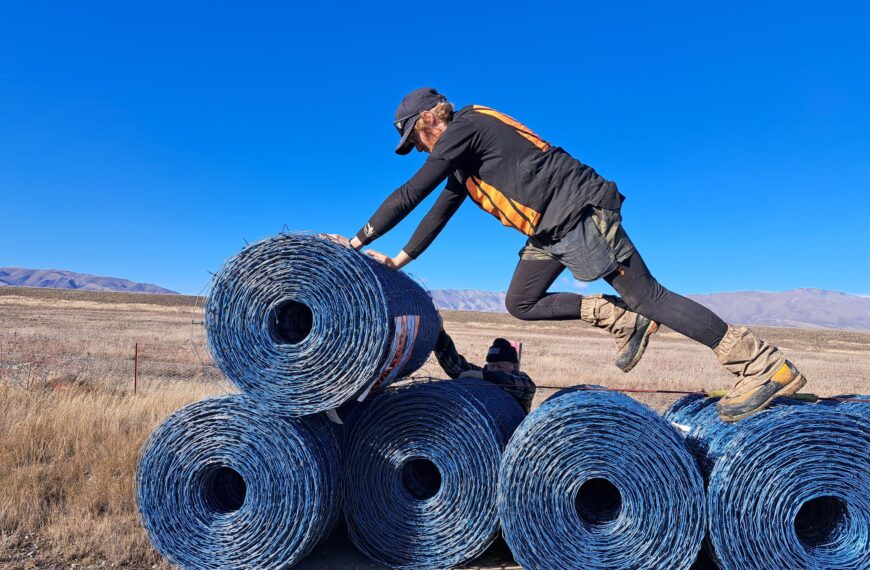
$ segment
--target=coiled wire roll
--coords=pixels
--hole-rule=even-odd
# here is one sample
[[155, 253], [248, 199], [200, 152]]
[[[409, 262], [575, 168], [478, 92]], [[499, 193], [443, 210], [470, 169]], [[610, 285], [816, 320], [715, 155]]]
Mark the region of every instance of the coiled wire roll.
[[715, 409], [716, 400], [694, 395], [681, 398], [666, 414], [666, 418], [681, 426], [708, 479], [708, 532], [716, 564], [727, 570], [764, 568], [866, 570], [870, 567], [870, 417], [849, 410], [848, 406], [802, 403], [796, 400], [780, 399], [772, 409], [732, 424], [721, 422]]
[[172, 563], [185, 569], [282, 568], [292, 565], [308, 554], [332, 529], [340, 512], [340, 436], [334, 424], [320, 416], [296, 418], [276, 416], [245, 395], [231, 395], [199, 401], [174, 413], [155, 430], [143, 450], [137, 469], [136, 494], [141, 520], [155, 548]]
[[377, 383], [385, 385], [394, 378], [408, 376], [427, 360], [438, 336], [440, 321], [429, 294], [403, 272], [391, 270], [350, 248], [321, 237], [287, 233], [256, 242], [228, 260], [214, 278], [205, 306], [205, 321], [209, 345], [215, 363], [235, 385], [283, 413], [302, 415], [333, 409]]
[[359, 550], [376, 562], [395, 568], [452, 568], [481, 554], [495, 540], [499, 527], [496, 505], [498, 467], [503, 449], [524, 414], [519, 405], [499, 387], [479, 379], [458, 379], [415, 384], [385, 391], [355, 408], [348, 421], [345, 462], [344, 513], [350, 537]]
[[529, 569], [563, 570], [568, 568], [599, 569], [688, 569], [695, 559], [703, 539], [705, 511], [703, 482], [694, 460], [678, 433], [652, 410], [621, 393], [570, 389], [556, 393], [528, 416], [515, 433], [504, 454], [500, 473], [499, 510], [506, 540], [520, 565]]

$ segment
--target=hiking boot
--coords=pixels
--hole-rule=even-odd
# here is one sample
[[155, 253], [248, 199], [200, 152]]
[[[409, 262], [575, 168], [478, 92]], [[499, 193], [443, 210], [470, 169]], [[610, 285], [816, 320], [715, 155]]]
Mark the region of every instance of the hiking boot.
[[626, 373], [633, 369], [640, 360], [646, 349], [651, 334], [655, 333], [658, 329], [658, 323], [638, 314], [635, 329], [625, 343], [620, 347], [616, 362], [616, 366]]
[[729, 325], [725, 335], [713, 351], [722, 365], [739, 378], [728, 394], [717, 403], [717, 408], [723, 421], [733, 422], [763, 410], [777, 397], [795, 394], [806, 383], [806, 379], [784, 356], [776, 347], [755, 336], [748, 328]]
[[649, 340], [649, 336], [658, 330], [658, 323], [629, 310], [623, 301], [617, 297], [606, 295], [583, 296], [581, 301], [580, 316], [582, 320], [607, 331], [615, 336], [618, 350], [616, 366], [624, 372], [628, 372], [633, 369], [643, 356]]
[[787, 359], [770, 380], [759, 386], [744, 391], [740, 389], [741, 381], [738, 382], [728, 395], [717, 402], [717, 410], [721, 419], [726, 422], [734, 422], [752, 415], [766, 409], [775, 398], [793, 395], [806, 384], [806, 377]]

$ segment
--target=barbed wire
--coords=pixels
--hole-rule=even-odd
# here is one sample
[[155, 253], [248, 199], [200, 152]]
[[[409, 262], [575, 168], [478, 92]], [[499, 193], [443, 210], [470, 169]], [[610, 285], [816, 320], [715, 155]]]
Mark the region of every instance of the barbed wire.
[[781, 568], [866, 568], [870, 547], [867, 541], [869, 490], [867, 475], [870, 471], [870, 425], [866, 409], [849, 404], [825, 405], [808, 405], [804, 402], [783, 402], [763, 414], [733, 423], [722, 422], [712, 401], [687, 395], [670, 407], [663, 417], [676, 426], [682, 426], [688, 447], [695, 455], [707, 483], [708, 539], [718, 566], [725, 569], [761, 569], [774, 559]]
[[[188, 339], [185, 343], [127, 339], [123, 341], [130, 344], [132, 354], [133, 348], [138, 343], [140, 352], [139, 363], [172, 366], [187, 366], [201, 368], [211, 382], [222, 381], [214, 375], [220, 369], [212, 363], [207, 363], [208, 356], [204, 357], [203, 352], [208, 349], [203, 320], [191, 320]], [[133, 363], [134, 356], [115, 356], [95, 354], [77, 354], [65, 352], [37, 352], [26, 350], [6, 350], [1, 342], [5, 339], [20, 342], [48, 338], [48, 335], [26, 335], [16, 332], [0, 332], [0, 367], [8, 369], [29, 364], [18, 360], [28, 359], [60, 358], [75, 361], [128, 362]], [[706, 397], [724, 397], [724, 390], [627, 388], [589, 385], [568, 387], [542, 383], [535, 386], [544, 389], [596, 390], [635, 394], [652, 394], [682, 396], [691, 395], [700, 395]], [[140, 356], [153, 348], [169, 348], [177, 350], [190, 351], [196, 359], [191, 361], [157, 359]], [[870, 403], [870, 399], [851, 396], [823, 396], [807, 393], [796, 395], [792, 398], [811, 402], [818, 401]], [[444, 379], [444, 373], [432, 372], [428, 366], [424, 366], [414, 374], [397, 382], [403, 384], [434, 381]], [[205, 293], [212, 284], [208, 283], [201, 290], [195, 307], [196, 311], [201, 311]], [[525, 385], [501, 383], [506, 387], [520, 387]], [[201, 334], [201, 340], [197, 341], [196, 334]]]
[[142, 522], [155, 548], [176, 566], [201, 569], [289, 567], [304, 557], [335, 527], [340, 511], [340, 434], [320, 415], [294, 419], [266, 412], [259, 402], [245, 395], [235, 394], [206, 399], [182, 408], [163, 422], [149, 438], [138, 463], [136, 478], [136, 498]]
[[599, 390], [565, 390], [558, 392], [530, 414], [513, 435], [504, 452], [498, 479], [499, 493], [498, 506], [504, 537], [519, 564], [525, 568], [582, 568], [592, 570], [616, 568], [662, 568], [688, 570], [695, 558], [705, 533], [704, 484], [694, 460], [677, 431], [650, 408], [625, 395]]

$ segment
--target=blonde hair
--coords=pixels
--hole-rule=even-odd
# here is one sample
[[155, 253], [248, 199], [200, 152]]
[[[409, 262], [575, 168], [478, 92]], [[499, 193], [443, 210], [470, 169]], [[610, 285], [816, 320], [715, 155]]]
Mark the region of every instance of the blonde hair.
[[[438, 104], [432, 109], [430, 110], [434, 115], [438, 122], [450, 123], [452, 119], [454, 111], [453, 103], [448, 102], [443, 102]], [[423, 131], [427, 128], [420, 117], [415, 124], [414, 130], [418, 132]]]

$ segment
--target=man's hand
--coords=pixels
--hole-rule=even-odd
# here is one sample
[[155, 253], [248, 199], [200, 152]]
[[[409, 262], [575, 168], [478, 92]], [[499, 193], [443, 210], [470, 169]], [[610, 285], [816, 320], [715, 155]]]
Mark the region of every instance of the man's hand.
[[350, 240], [347, 238], [339, 234], [321, 234], [321, 237], [350, 248]]
[[463, 372], [459, 376], [459, 378], [470, 378], [483, 379], [483, 372], [479, 370], [468, 370]]
[[370, 249], [363, 252], [367, 255], [388, 268], [396, 270], [398, 267], [394, 259], [384, 254], [371, 249]]
[[362, 243], [355, 235], [351, 240], [339, 234], [321, 234], [322, 238], [328, 239], [341, 245], [352, 248], [357, 251], [362, 247]]
[[413, 259], [402, 250], [394, 259], [388, 256], [379, 252], [369, 249], [364, 252], [364, 253], [380, 263], [391, 269], [396, 270], [400, 269], [409, 263]]

